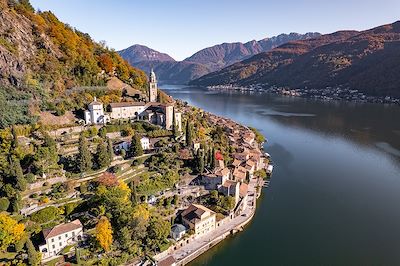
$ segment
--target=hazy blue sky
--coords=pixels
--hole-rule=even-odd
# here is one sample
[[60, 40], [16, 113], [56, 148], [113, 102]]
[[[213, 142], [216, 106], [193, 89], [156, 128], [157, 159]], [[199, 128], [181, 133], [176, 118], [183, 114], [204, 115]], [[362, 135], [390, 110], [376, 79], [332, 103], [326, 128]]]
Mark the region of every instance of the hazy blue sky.
[[133, 44], [142, 44], [169, 54], [176, 59], [180, 60], [203, 48], [225, 42], [257, 40], [282, 33], [317, 31], [323, 33], [328, 33], [343, 29], [354, 29], [361, 30], [384, 24], [393, 22], [400, 19], [400, 0], [246, 0], [118, 0], [30, 0], [36, 9], [51, 10], [63, 21], [89, 34], [96, 40], [105, 40], [109, 46], [118, 50], [125, 48]]

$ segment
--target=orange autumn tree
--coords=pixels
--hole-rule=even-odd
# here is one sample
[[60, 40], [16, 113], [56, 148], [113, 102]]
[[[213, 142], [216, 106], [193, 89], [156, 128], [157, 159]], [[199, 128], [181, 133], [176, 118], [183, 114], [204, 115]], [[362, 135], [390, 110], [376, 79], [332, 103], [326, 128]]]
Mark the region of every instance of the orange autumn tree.
[[101, 217], [97, 225], [96, 226], [96, 238], [98, 242], [103, 249], [104, 251], [108, 252], [110, 249], [113, 240], [112, 237], [112, 227], [107, 217], [103, 216], [104, 217]]
[[24, 228], [25, 230], [24, 224], [18, 222], [12, 218], [7, 214], [3, 212], [4, 213], [0, 213], [0, 252], [2, 252], [6, 250], [10, 245], [15, 243], [19, 241], [25, 235]]

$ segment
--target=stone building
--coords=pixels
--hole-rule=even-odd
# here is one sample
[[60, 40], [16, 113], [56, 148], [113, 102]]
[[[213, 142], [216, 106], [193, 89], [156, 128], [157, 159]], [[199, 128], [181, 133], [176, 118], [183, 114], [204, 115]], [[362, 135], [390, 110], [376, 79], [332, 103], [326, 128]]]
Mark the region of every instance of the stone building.
[[149, 102], [126, 102], [110, 103], [107, 109], [107, 115], [104, 114], [103, 108], [103, 104], [99, 102], [95, 99], [92, 103], [89, 104], [88, 108], [85, 112], [85, 120], [86, 124], [103, 124], [111, 120], [124, 119], [146, 121], [153, 124], [161, 126], [169, 130], [173, 130], [173, 121], [175, 120], [176, 125], [179, 132], [182, 132], [181, 120], [182, 122], [182, 117], [181, 113], [176, 111], [173, 103], [164, 104], [157, 101], [158, 94], [157, 81], [155, 73], [151, 71], [150, 75], [148, 91]]
[[186, 209], [181, 213], [183, 223], [185, 226], [193, 230], [195, 238], [199, 237], [205, 234], [214, 230], [216, 225], [216, 213], [211, 210], [201, 205], [193, 204]]

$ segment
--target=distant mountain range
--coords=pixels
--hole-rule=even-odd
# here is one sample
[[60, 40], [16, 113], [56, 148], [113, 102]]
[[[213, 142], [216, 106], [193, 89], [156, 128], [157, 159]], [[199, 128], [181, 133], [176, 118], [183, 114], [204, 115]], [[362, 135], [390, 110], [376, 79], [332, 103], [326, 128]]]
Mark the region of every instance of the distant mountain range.
[[318, 88], [341, 86], [362, 91], [370, 95], [383, 96], [387, 95], [400, 97], [400, 20], [392, 24], [385, 25], [364, 31], [341, 31], [310, 39], [291, 41], [267, 52], [260, 53], [245, 60], [226, 67], [221, 70], [211, 73], [190, 82], [191, 85], [215, 85], [234, 84], [239, 85], [262, 84], [286, 86], [293, 88], [301, 87]]
[[194, 79], [198, 78], [214, 71], [216, 71], [262, 52], [268, 51], [280, 45], [290, 41], [314, 38], [321, 35], [318, 33], [307, 33], [305, 34], [291, 33], [268, 38], [258, 41], [254, 40], [246, 43], [224, 43], [203, 49], [182, 61], [176, 61], [168, 55], [154, 50], [142, 45], [134, 45], [118, 52], [118, 53], [132, 65], [148, 72], [152, 67], [157, 72], [160, 81], [178, 84], [185, 84]]

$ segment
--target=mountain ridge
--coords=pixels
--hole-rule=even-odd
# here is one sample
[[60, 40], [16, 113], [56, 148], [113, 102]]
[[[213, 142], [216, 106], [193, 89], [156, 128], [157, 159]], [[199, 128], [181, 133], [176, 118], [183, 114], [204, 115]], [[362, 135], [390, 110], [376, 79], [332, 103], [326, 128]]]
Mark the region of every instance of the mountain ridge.
[[192, 85], [224, 85], [228, 84], [243, 85], [263, 84], [281, 86], [287, 86], [293, 88], [321, 88], [342, 86], [359, 90], [374, 96], [388, 95], [400, 97], [400, 80], [399, 76], [400, 68], [395, 62], [400, 60], [400, 21], [380, 26], [364, 31], [340, 31], [330, 34], [323, 35], [318, 38], [288, 42], [268, 52], [264, 52], [218, 71], [211, 73], [191, 82]]
[[[132, 65], [147, 72], [153, 67], [159, 76], [160, 81], [167, 83], [181, 84], [185, 84], [192, 80], [200, 77], [214, 71], [221, 69], [226, 66], [230, 65], [259, 53], [273, 48], [283, 43], [293, 40], [313, 38], [321, 34], [314, 32], [310, 32], [305, 34], [292, 33], [288, 34], [283, 34], [269, 38], [265, 38], [259, 41], [254, 40], [244, 43], [239, 42], [218, 44], [213, 46], [202, 49], [191, 56], [181, 61], [169, 60], [147, 60], [136, 53], [133, 48], [130, 53], [126, 52], [128, 48], [117, 52]], [[145, 47], [158, 55], [164, 54], [147, 47]]]

